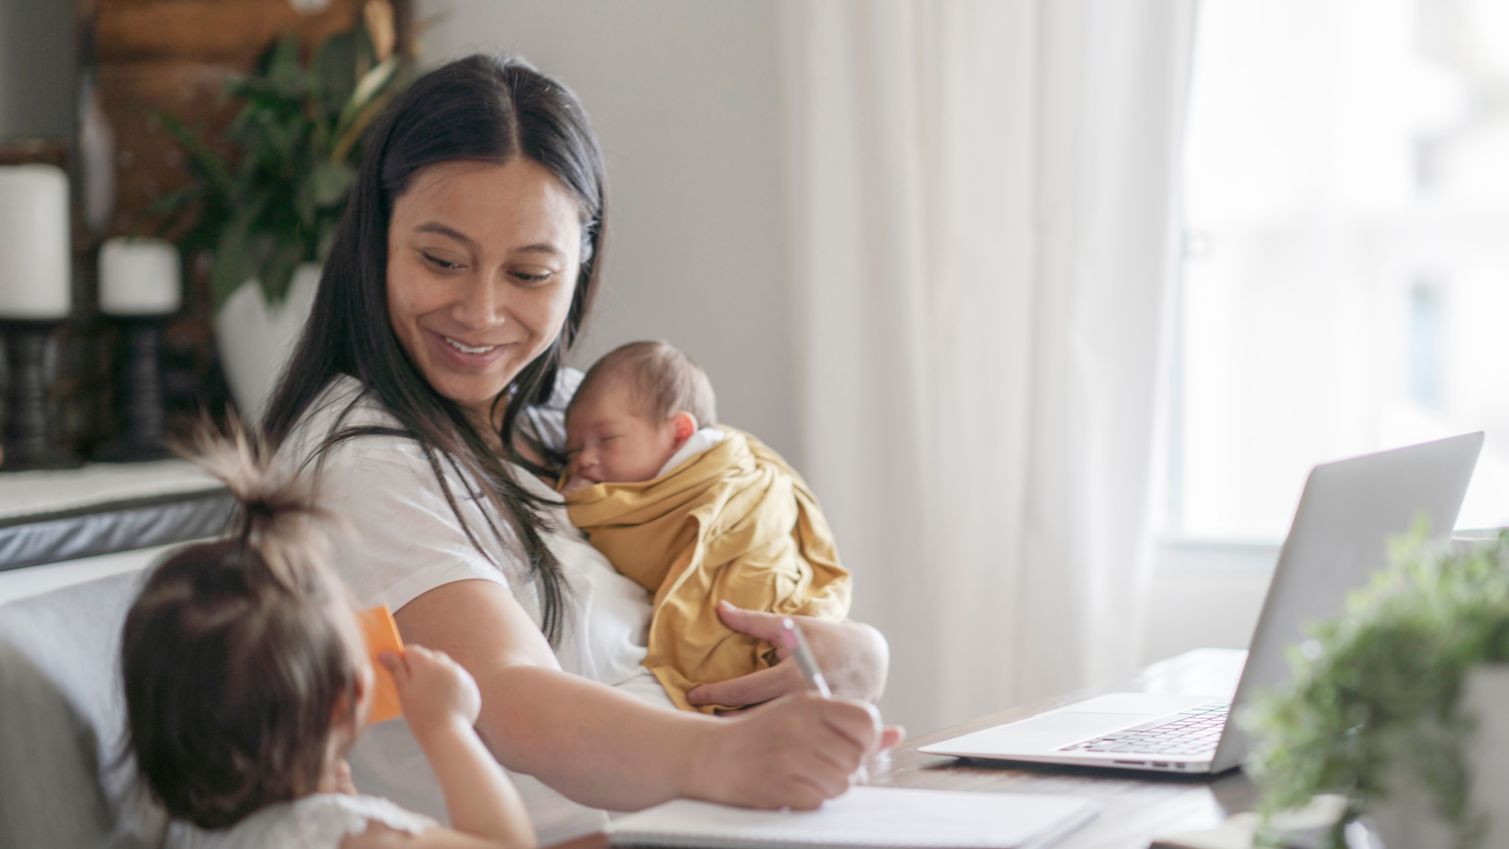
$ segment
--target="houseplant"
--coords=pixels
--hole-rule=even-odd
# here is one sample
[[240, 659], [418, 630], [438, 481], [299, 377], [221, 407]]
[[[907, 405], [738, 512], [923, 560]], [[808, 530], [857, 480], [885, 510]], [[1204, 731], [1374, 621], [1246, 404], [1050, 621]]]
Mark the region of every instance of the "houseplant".
[[261, 405], [312, 301], [313, 291], [360, 161], [364, 131], [412, 76], [412, 60], [396, 50], [392, 7], [384, 0], [370, 0], [352, 28], [317, 44], [307, 62], [301, 58], [298, 37], [290, 34], [269, 47], [259, 58], [253, 73], [229, 78], [225, 93], [241, 107], [224, 132], [231, 155], [223, 156], [174, 116], [162, 115], [163, 126], [185, 150], [191, 184], [159, 201], [154, 211], [166, 213], [162, 230], [175, 235], [186, 257], [207, 257], [219, 346], [234, 395], [244, 414], [253, 415]]
[[1509, 813], [1503, 788], [1509, 751], [1509, 535], [1483, 545], [1429, 546], [1419, 532], [1394, 547], [1394, 565], [1350, 601], [1345, 616], [1319, 625], [1291, 657], [1297, 674], [1291, 689], [1264, 698], [1245, 720], [1258, 742], [1247, 767], [1260, 791], [1260, 809], [1267, 814], [1302, 805], [1318, 793], [1338, 793], [1348, 799], [1348, 813], [1334, 835], [1337, 847], [1346, 820], [1362, 816], [1371, 822], [1390, 848], [1502, 846], [1509, 837]]

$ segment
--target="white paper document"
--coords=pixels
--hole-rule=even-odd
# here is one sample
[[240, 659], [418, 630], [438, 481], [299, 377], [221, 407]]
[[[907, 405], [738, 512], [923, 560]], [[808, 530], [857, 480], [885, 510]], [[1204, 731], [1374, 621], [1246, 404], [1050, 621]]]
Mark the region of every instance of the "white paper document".
[[1098, 809], [1093, 801], [1069, 796], [950, 791], [860, 786], [812, 811], [761, 811], [682, 799], [613, 820], [608, 829], [612, 846], [708, 847], [712, 849], [772, 849], [776, 847], [836, 846], [841, 847], [938, 847], [944, 849], [1039, 849], [1059, 840], [1094, 817]]

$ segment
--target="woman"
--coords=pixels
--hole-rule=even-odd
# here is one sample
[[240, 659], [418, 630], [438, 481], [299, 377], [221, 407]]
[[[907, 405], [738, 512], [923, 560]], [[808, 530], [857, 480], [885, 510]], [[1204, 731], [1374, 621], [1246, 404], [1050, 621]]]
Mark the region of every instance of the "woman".
[[[519, 783], [543, 843], [602, 827], [600, 808], [628, 811], [681, 795], [759, 807], [811, 807], [843, 791], [864, 757], [894, 740], [868, 703], [801, 694], [801, 679], [789, 663], [696, 693], [706, 703], [768, 705], [727, 720], [673, 711], [641, 665], [650, 602], [642, 590], [618, 574], [565, 522], [553, 493], [535, 477], [559, 463], [536, 408], [563, 406], [562, 358], [581, 328], [597, 285], [604, 230], [602, 157], [579, 103], [563, 86], [518, 62], [475, 55], [430, 72], [415, 83], [375, 126], [309, 320], [263, 423], [270, 445], [317, 476], [321, 499], [354, 526], [333, 558], [361, 603], [391, 606], [405, 640], [447, 652], [471, 672], [484, 694], [478, 729], [499, 761], [521, 775]], [[417, 811], [444, 813], [415, 741], [398, 722], [373, 728], [351, 758], [359, 786]], [[862, 624], [805, 625], [841, 694], [873, 699], [884, 681], [885, 642]], [[729, 626], [773, 641], [775, 625], [759, 613], [730, 611]]]

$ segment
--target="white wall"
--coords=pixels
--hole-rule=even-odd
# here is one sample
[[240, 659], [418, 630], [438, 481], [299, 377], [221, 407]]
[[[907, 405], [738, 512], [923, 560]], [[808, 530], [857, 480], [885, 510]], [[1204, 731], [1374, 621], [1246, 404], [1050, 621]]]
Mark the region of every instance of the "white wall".
[[1207, 544], [1191, 541], [1161, 540], [1155, 548], [1154, 571], [1148, 598], [1145, 633], [1142, 644], [1144, 661], [1151, 662], [1197, 648], [1246, 648], [1254, 631], [1278, 555], [1279, 544]]
[[436, 16], [420, 41], [425, 63], [434, 64], [479, 50], [520, 54], [573, 89], [586, 106], [605, 151], [610, 185], [606, 286], [575, 360], [584, 364], [621, 342], [663, 337], [681, 347], [708, 370], [718, 396], [720, 419], [755, 433], [800, 467], [792, 375], [790, 304], [787, 289], [789, 254], [785, 226], [776, 9], [773, 3], [710, 3], [697, 0], [568, 0], [449, 0], [418, 0], [415, 17], [421, 22]]

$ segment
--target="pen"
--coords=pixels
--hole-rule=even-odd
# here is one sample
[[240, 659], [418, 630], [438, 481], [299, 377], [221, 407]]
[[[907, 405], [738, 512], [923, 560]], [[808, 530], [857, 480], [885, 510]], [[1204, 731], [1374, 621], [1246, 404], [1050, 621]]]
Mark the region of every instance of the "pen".
[[826, 698], [832, 695], [824, 676], [802, 632], [793, 619], [789, 616], [782, 619], [782, 628], [790, 635], [794, 658], [800, 671], [807, 680], [810, 688]]
[[[801, 630], [790, 616], [782, 619], [782, 628], [789, 635], [792, 648], [792, 655], [799, 669], [808, 682], [809, 688], [825, 698], [831, 698], [832, 694], [824, 676]], [[850, 780], [857, 784], [868, 784], [870, 777], [870, 767], [872, 763], [880, 765], [881, 770], [888, 757], [887, 753], [882, 752], [877, 755], [873, 753], [858, 768]]]

